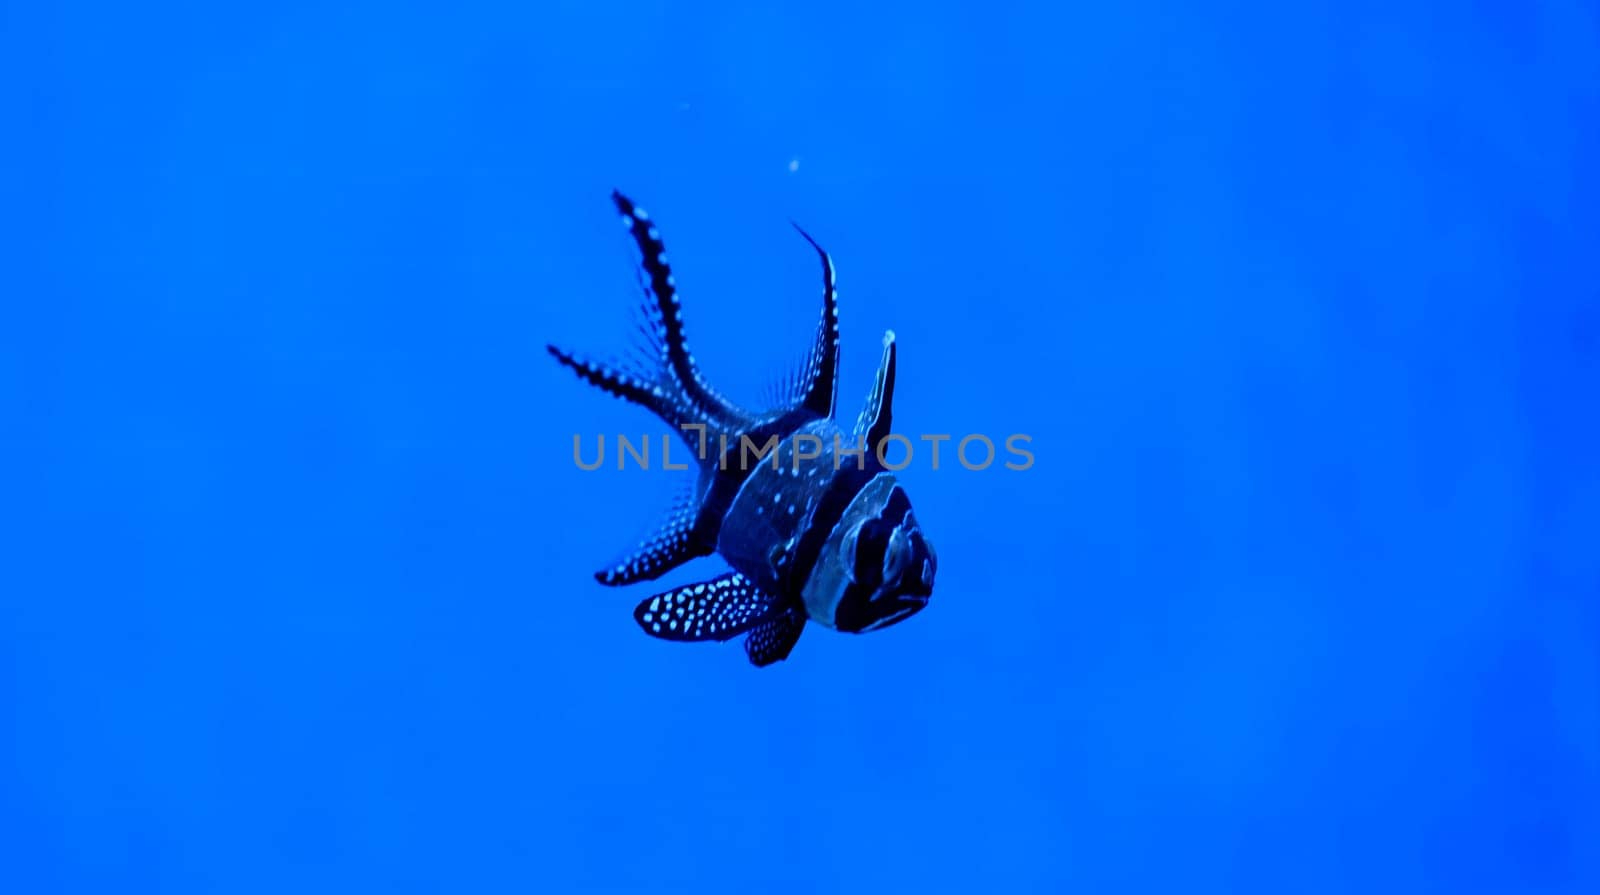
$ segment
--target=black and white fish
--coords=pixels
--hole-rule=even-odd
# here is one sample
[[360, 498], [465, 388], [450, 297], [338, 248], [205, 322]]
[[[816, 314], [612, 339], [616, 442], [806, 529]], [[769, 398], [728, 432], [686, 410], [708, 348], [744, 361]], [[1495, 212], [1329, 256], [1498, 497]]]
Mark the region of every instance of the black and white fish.
[[[733, 404], [705, 383], [687, 343], [680, 304], [660, 233], [645, 211], [618, 192], [612, 197], [642, 257], [644, 357], [629, 365], [598, 363], [549, 346], [556, 359], [593, 386], [647, 408], [682, 434], [700, 466], [695, 486], [637, 548], [595, 575], [603, 585], [622, 585], [653, 579], [692, 559], [719, 553], [735, 570], [719, 577], [654, 595], [636, 606], [635, 619], [648, 635], [672, 641], [725, 641], [748, 631], [745, 646], [750, 662], [762, 667], [787, 658], [808, 620], [843, 632], [862, 633], [894, 625], [921, 610], [931, 597], [937, 565], [934, 549], [920, 529], [904, 490], [879, 460], [878, 446], [889, 435], [897, 353], [893, 331], [886, 333], [877, 378], [852, 433], [846, 434], [834, 421], [840, 350], [834, 267], [828, 254], [796, 224], [796, 228], [819, 255], [823, 277], [823, 310], [815, 340], [802, 367], [769, 413], [752, 413]], [[757, 452], [775, 437], [777, 445], [763, 456]]]

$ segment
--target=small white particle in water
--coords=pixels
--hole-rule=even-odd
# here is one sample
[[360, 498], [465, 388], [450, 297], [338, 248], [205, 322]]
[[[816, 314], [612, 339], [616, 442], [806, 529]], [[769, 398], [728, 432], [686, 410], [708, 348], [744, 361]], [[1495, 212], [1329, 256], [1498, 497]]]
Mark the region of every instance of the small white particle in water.
[[787, 167], [790, 173], [794, 173], [798, 171], [799, 165], [800, 163], [798, 157], [790, 160]]

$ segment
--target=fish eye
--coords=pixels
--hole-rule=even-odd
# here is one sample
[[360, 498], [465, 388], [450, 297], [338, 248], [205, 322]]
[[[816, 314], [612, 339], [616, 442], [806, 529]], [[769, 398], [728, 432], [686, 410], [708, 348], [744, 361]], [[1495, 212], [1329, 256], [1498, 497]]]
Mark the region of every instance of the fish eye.
[[909, 543], [903, 529], [896, 528], [891, 536], [890, 541], [883, 558], [883, 582], [890, 584], [897, 583], [903, 573], [908, 562]]
[[937, 559], [931, 543], [922, 536], [920, 532], [912, 532], [910, 557], [914, 570], [918, 573], [920, 589], [923, 593], [931, 593], [937, 564]]
[[898, 581], [903, 563], [903, 558], [900, 551], [892, 549], [885, 554], [883, 572], [883, 583], [892, 584]]
[[856, 563], [859, 540], [859, 531], [854, 528], [845, 533], [840, 552], [848, 564], [853, 569]]
[[872, 586], [880, 582], [879, 576], [885, 565], [888, 546], [882, 522], [876, 518], [862, 525], [854, 543], [854, 549], [851, 555], [851, 566], [853, 570], [853, 579], [859, 583]]

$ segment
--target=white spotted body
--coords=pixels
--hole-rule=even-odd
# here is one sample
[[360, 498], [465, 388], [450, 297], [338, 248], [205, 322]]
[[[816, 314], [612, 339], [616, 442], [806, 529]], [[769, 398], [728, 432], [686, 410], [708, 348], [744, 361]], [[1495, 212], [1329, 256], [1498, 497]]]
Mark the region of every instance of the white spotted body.
[[[839, 335], [835, 274], [831, 258], [801, 229], [821, 259], [824, 277], [824, 308], [815, 341], [800, 374], [789, 383], [776, 412], [755, 416], [734, 405], [704, 382], [686, 343], [680, 304], [660, 233], [648, 215], [618, 192], [612, 196], [642, 256], [646, 345], [642, 362], [627, 368], [581, 359], [550, 346], [551, 354], [590, 384], [648, 408], [677, 429], [701, 460], [697, 486], [669, 513], [652, 537], [595, 576], [603, 584], [618, 585], [653, 579], [691, 559], [717, 552], [735, 569], [732, 573], [651, 597], [637, 605], [634, 618], [651, 636], [676, 641], [723, 640], [748, 632], [745, 644], [751, 662], [761, 667], [786, 658], [808, 619], [841, 631], [862, 632], [885, 628], [921, 610], [931, 594], [937, 561], [893, 475], [877, 462], [877, 447], [889, 433], [896, 353], [893, 332], [885, 334], [883, 359], [871, 395], [852, 433], [846, 434], [834, 422]], [[775, 442], [776, 450], [762, 457], [759, 452]]]

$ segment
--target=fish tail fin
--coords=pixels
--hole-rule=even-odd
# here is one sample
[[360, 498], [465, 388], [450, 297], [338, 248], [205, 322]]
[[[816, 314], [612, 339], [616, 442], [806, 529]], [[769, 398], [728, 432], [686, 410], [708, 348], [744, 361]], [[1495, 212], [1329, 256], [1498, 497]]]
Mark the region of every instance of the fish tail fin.
[[703, 432], [708, 422], [704, 416], [683, 400], [672, 384], [660, 376], [652, 376], [636, 369], [639, 365], [602, 362], [566, 351], [554, 345], [547, 345], [547, 351], [563, 366], [573, 371], [584, 381], [606, 393], [646, 408], [678, 432], [683, 439], [693, 447], [700, 441], [693, 435], [697, 429]]

